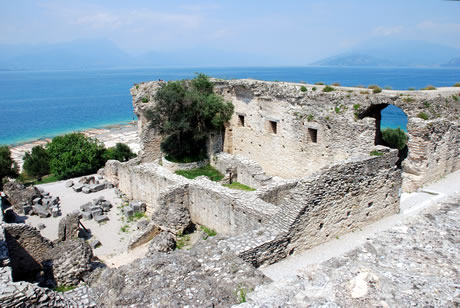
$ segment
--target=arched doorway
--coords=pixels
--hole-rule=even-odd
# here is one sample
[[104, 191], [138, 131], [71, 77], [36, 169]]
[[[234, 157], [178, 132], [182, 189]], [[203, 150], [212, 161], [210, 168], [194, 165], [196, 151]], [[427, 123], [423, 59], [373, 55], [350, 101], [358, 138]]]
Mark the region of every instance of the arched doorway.
[[402, 162], [408, 155], [407, 138], [407, 126], [408, 118], [404, 111], [398, 107], [390, 104], [378, 104], [376, 105], [372, 105], [358, 116], [360, 119], [367, 117], [371, 117], [375, 119], [376, 130], [375, 141], [375, 145], [382, 145], [398, 149], [398, 153], [399, 159], [397, 163], [397, 167], [401, 168]]

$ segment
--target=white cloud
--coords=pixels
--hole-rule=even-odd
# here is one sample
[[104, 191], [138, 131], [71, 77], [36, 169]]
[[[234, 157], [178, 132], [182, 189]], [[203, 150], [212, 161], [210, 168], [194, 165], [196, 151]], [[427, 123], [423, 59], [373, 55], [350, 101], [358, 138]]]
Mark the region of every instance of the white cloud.
[[380, 26], [374, 29], [374, 34], [384, 36], [390, 36], [401, 33], [403, 29], [403, 27], [401, 26], [394, 26], [390, 27], [386, 26]]

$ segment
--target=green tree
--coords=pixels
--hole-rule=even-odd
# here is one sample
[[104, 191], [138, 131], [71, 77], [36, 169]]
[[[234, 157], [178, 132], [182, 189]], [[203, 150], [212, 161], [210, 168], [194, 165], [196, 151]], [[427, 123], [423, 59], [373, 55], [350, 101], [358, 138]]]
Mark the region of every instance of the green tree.
[[23, 158], [24, 161], [23, 168], [28, 175], [35, 177], [40, 181], [42, 176], [49, 174], [50, 168], [50, 158], [48, 152], [41, 146], [36, 145], [32, 148], [31, 152], [26, 152]]
[[11, 177], [13, 178], [18, 176], [18, 167], [11, 157], [11, 154], [10, 150], [8, 146], [0, 146], [0, 189], [3, 189], [3, 182], [7, 177]]
[[122, 143], [117, 143], [115, 147], [108, 148], [103, 157], [107, 160], [117, 160], [122, 162], [127, 161], [132, 158], [136, 157], [136, 156], [126, 144]]
[[192, 80], [185, 80], [169, 82], [162, 86], [156, 93], [155, 98], [156, 103], [154, 108], [146, 112], [146, 116], [150, 121], [151, 127], [155, 128], [165, 138], [161, 144], [161, 148], [171, 159], [181, 161], [189, 159], [200, 159], [206, 155], [206, 137], [212, 131], [222, 130], [225, 122], [230, 120], [234, 107], [230, 102], [225, 102], [223, 98], [213, 93], [214, 84], [209, 79], [207, 75], [199, 74]]
[[105, 153], [105, 149], [102, 143], [94, 139], [89, 138], [80, 133], [72, 133], [66, 135], [53, 138], [51, 143], [48, 144], [47, 151], [50, 157], [50, 171], [60, 179], [64, 179], [89, 174], [94, 173], [105, 164], [104, 153]]
[[404, 131], [399, 128], [395, 129], [387, 128], [382, 131], [382, 137], [389, 147], [401, 150], [406, 146], [407, 141], [407, 137]]

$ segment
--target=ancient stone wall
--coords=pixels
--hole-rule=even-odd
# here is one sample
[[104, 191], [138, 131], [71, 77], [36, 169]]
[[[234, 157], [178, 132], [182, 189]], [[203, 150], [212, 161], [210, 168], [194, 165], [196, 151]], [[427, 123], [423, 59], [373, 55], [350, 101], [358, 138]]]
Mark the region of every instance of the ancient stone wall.
[[385, 150], [380, 148], [380, 152], [389, 151], [382, 156], [370, 156], [343, 164], [339, 164], [310, 177], [301, 180], [283, 201], [280, 206], [280, 213], [286, 213], [275, 217], [273, 223], [277, 222], [281, 225], [288, 228], [290, 236], [290, 242], [287, 250], [305, 250], [336, 237], [348, 233], [379, 220], [387, 216], [399, 213], [399, 196], [401, 185], [401, 170], [394, 167], [397, 160], [397, 150]]
[[11, 265], [15, 279], [24, 280], [33, 279], [35, 278], [35, 274], [43, 269], [42, 261], [47, 261], [48, 251], [53, 248], [53, 244], [48, 240], [41, 236], [40, 232], [34, 227], [24, 224], [5, 224], [4, 227]]
[[[278, 82], [267, 82], [251, 80], [214, 80], [217, 92], [235, 105], [235, 113], [226, 128], [222, 148], [224, 152], [241, 155], [258, 163], [268, 175], [275, 175], [287, 178], [300, 178], [311, 174], [324, 167], [347, 159], [355, 152], [365, 152], [379, 140], [379, 119], [377, 114], [369, 114], [369, 110], [373, 108], [379, 111], [391, 103], [400, 108], [408, 115], [409, 155], [403, 163], [404, 191], [412, 191], [444, 175], [460, 168], [459, 138], [460, 132], [458, 115], [460, 111], [459, 91], [455, 88], [446, 88], [430, 91], [402, 91], [384, 90], [376, 95], [369, 89], [335, 87], [335, 91], [326, 93], [322, 91], [323, 86]], [[146, 130], [145, 118], [143, 114], [153, 103], [153, 96], [160, 83], [150, 81], [132, 89], [134, 107], [140, 119], [140, 130], [146, 135], [153, 134], [152, 130]], [[140, 139], [146, 149], [144, 156], [153, 159], [159, 156], [159, 145], [146, 137]], [[423, 113], [429, 118], [425, 121], [418, 117]], [[142, 97], [149, 97], [149, 103], [142, 103]], [[301, 86], [305, 86], [307, 91], [300, 91]]]

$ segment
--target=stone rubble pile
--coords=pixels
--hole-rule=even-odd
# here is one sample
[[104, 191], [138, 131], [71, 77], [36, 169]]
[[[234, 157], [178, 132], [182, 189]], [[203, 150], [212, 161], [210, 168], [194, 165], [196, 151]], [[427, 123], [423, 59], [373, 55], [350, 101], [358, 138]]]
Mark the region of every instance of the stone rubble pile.
[[82, 177], [79, 181], [75, 183], [75, 182], [71, 180], [66, 182], [66, 187], [71, 188], [76, 192], [82, 192], [87, 194], [100, 191], [106, 189], [110, 189], [114, 187], [112, 183], [108, 182], [104, 179], [102, 175], [98, 175], [96, 176]]
[[98, 197], [100, 198], [95, 199], [91, 202], [86, 203], [80, 206], [80, 216], [85, 220], [89, 220], [93, 219], [99, 223], [109, 220], [107, 213], [112, 209], [112, 204], [102, 196]]
[[144, 202], [136, 201], [131, 201], [128, 206], [123, 207], [123, 214], [127, 217], [129, 218], [130, 217], [137, 213], [145, 213], [146, 209], [146, 205]]

